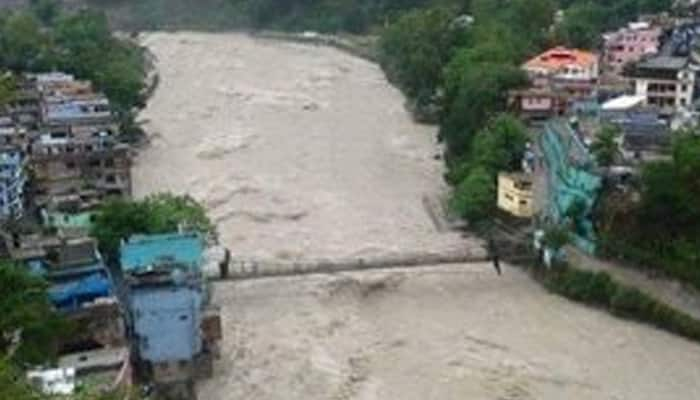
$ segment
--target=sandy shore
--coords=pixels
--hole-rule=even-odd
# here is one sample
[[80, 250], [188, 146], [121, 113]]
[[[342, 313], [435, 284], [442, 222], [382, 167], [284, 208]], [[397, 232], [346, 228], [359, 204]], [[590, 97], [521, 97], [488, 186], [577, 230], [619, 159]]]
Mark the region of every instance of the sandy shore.
[[[223, 307], [225, 336], [215, 378], [200, 385], [200, 399], [313, 400], [530, 400], [593, 399], [628, 400], [700, 399], [700, 346], [643, 325], [629, 323], [548, 294], [522, 272], [508, 267], [500, 279], [487, 264], [423, 270], [360, 273], [216, 284], [215, 299]], [[222, 239], [237, 255], [280, 259], [365, 256], [446, 249], [474, 245], [475, 241], [437, 232], [422, 206], [422, 195], [439, 195], [443, 190], [433, 128], [413, 124], [403, 109], [401, 95], [388, 85], [378, 67], [332, 49], [255, 40], [240, 35], [178, 34], [155, 33], [143, 39], [158, 58], [162, 84], [141, 117], [148, 120], [153, 144], [141, 154], [134, 172], [137, 195], [166, 190], [191, 194], [204, 202], [220, 226]]]

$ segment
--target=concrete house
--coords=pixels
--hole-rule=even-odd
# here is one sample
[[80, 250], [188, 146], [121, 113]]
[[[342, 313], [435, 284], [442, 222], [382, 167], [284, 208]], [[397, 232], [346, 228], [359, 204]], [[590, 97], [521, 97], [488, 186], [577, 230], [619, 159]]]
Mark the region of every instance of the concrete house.
[[168, 391], [175, 387], [183, 387], [185, 392], [178, 397], [188, 398], [194, 381], [211, 375], [214, 357], [218, 356], [218, 343], [221, 338], [221, 324], [218, 310], [209, 303], [209, 295], [202, 269], [204, 261], [205, 243], [202, 236], [194, 231], [156, 235], [136, 235], [122, 241], [120, 252], [121, 267], [128, 287], [127, 293], [131, 330], [133, 334], [134, 347], [142, 372], [151, 377], [162, 391]]
[[637, 62], [644, 56], [657, 53], [660, 49], [660, 40], [663, 30], [659, 27], [655, 27], [645, 22], [635, 22], [614, 32], [608, 33], [604, 35], [604, 63], [609, 69], [615, 73], [620, 73], [626, 64]]
[[551, 88], [534, 88], [512, 91], [509, 94], [509, 101], [511, 109], [525, 120], [531, 123], [543, 122], [550, 118], [564, 115], [568, 107], [568, 97], [565, 92], [555, 90]]
[[45, 206], [51, 201], [60, 204], [62, 199], [67, 201], [76, 196], [84, 201], [83, 209], [88, 209], [98, 204], [105, 198], [110, 196], [123, 197], [131, 195], [131, 159], [128, 145], [119, 143], [115, 138], [107, 134], [95, 136], [88, 139], [76, 139], [71, 130], [55, 130], [44, 134], [33, 144], [31, 152], [32, 165], [35, 175], [35, 189], [37, 196], [36, 201], [39, 206]]
[[27, 178], [25, 171], [26, 160], [24, 155], [20, 148], [12, 146], [4, 146], [0, 145], [0, 220], [21, 217], [24, 212], [24, 197]]
[[669, 116], [682, 109], [689, 109], [693, 103], [696, 74], [690, 66], [687, 57], [681, 57], [657, 56], [640, 61], [636, 66], [630, 77], [634, 84], [636, 94], [645, 98], [648, 105], [658, 107], [661, 115]]
[[497, 204], [500, 209], [514, 216], [524, 218], [529, 218], [533, 217], [535, 210], [533, 187], [533, 180], [531, 174], [519, 173], [500, 173], [498, 176], [498, 199]]
[[599, 77], [599, 59], [596, 54], [586, 51], [561, 47], [555, 47], [527, 61], [522, 67], [529, 77], [534, 87], [542, 88], [551, 88], [563, 91], [573, 98], [580, 98], [590, 96]]

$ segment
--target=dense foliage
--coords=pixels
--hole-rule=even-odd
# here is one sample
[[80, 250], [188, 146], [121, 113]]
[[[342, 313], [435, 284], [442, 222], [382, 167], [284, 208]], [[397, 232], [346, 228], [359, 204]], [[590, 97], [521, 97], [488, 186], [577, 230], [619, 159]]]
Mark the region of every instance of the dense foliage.
[[0, 70], [7, 69], [18, 72], [42, 72], [57, 70], [73, 73], [80, 78], [90, 80], [109, 97], [112, 102], [121, 110], [126, 111], [139, 103], [144, 74], [144, 63], [140, 48], [116, 39], [112, 36], [106, 17], [103, 13], [85, 10], [72, 14], [61, 14], [51, 0], [35, 1], [33, 11], [18, 11], [0, 14]]
[[103, 204], [97, 213], [92, 234], [99, 241], [101, 249], [109, 256], [113, 256], [117, 253], [121, 240], [134, 234], [145, 234], [168, 233], [177, 231], [179, 226], [183, 224], [191, 228], [207, 234], [215, 234], [214, 226], [207, 216], [203, 207], [190, 197], [167, 194], [160, 194], [151, 196], [139, 201], [129, 200], [113, 200]]
[[682, 313], [644, 293], [635, 288], [626, 286], [617, 282], [606, 273], [584, 271], [571, 267], [562, 267], [549, 271], [545, 278], [545, 284], [549, 290], [574, 300], [606, 309], [619, 316], [650, 324], [662, 329], [688, 338], [700, 342], [700, 321], [694, 319], [689, 315]]
[[46, 291], [48, 287], [44, 280], [29, 273], [24, 269], [7, 262], [0, 261], [0, 359], [6, 357], [18, 363], [40, 363], [51, 359], [55, 354], [54, 338], [67, 331], [68, 326], [53, 310]]
[[657, 269], [670, 275], [691, 283], [700, 289], [700, 137], [692, 131], [679, 135], [673, 147], [672, 160], [650, 163], [644, 168], [641, 179], [641, 200], [621, 199], [612, 194], [606, 199], [600, 218], [602, 222], [599, 227], [604, 240], [604, 249], [608, 254], [621, 257], [650, 268]]

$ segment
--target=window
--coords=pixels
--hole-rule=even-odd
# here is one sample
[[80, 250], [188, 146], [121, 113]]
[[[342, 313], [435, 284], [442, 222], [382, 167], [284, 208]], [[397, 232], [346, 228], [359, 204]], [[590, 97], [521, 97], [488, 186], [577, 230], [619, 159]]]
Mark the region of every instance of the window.
[[71, 169], [75, 169], [76, 165], [74, 162], [67, 162], [66, 164], [66, 168]]
[[526, 206], [527, 205], [527, 201], [525, 200], [520, 200], [519, 204], [522, 206]]
[[106, 178], [106, 182], [109, 183], [116, 183], [116, 179], [115, 175], [107, 175]]
[[114, 159], [110, 158], [105, 161], [105, 167], [111, 168], [114, 167]]

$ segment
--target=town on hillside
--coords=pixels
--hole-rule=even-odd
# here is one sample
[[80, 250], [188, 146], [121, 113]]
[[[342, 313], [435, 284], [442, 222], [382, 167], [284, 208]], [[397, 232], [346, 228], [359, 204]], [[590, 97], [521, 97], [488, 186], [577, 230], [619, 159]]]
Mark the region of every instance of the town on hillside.
[[60, 72], [21, 75], [16, 81], [16, 92], [0, 118], [0, 216], [5, 226], [0, 233], [2, 256], [22, 265], [49, 282], [48, 294], [53, 306], [79, 329], [78, 334], [60, 338], [58, 360], [55, 368], [28, 371], [28, 378], [49, 395], [71, 395], [81, 383], [88, 382], [96, 390], [112, 390], [129, 387], [135, 380], [152, 382], [156, 390], [178, 393], [181, 398], [190, 398], [194, 380], [211, 375], [222, 334], [219, 313], [211, 298], [207, 279], [218, 276], [225, 270], [224, 260], [209, 236], [183, 225], [179, 230], [164, 234], [136, 235], [124, 238], [119, 246], [118, 259], [105, 260], [92, 233], [98, 207], [105, 202], [130, 198], [132, 148], [123, 138], [108, 99], [88, 82]]
[[[537, 216], [541, 224], [565, 224], [575, 220], [574, 243], [582, 250], [590, 254], [596, 254], [596, 242], [593, 212], [604, 182], [629, 196], [636, 189], [631, 183], [651, 161], [670, 160], [674, 136], [698, 125], [698, 72], [700, 68], [698, 24], [690, 21], [650, 17], [604, 34], [600, 52], [555, 46], [521, 65], [531, 82], [529, 88], [510, 91], [509, 107], [538, 134], [524, 155], [521, 172], [499, 174], [497, 207], [514, 217], [527, 218]], [[609, 138], [610, 146], [602, 150], [598, 144]], [[576, 215], [571, 215], [571, 209], [576, 209]]]
[[[677, 227], [700, 215], [697, 205], [672, 208], [698, 198], [696, 169], [678, 167], [679, 160], [698, 166], [697, 152], [682, 153], [684, 140], [691, 140], [700, 152], [700, 26], [697, 1], [690, 1], [687, 16], [662, 12], [642, 16], [587, 40], [600, 46], [576, 46], [549, 33], [566, 18], [561, 10], [554, 15], [552, 26], [534, 28], [529, 49], [501, 55], [501, 31], [479, 21], [479, 15], [453, 15], [443, 9], [425, 12], [422, 29], [431, 32], [443, 17], [450, 25], [434, 39], [449, 50], [406, 55], [404, 35], [413, 35], [420, 13], [386, 24], [387, 35], [373, 45], [384, 50], [357, 51], [352, 40], [308, 31], [301, 34], [267, 33], [256, 40], [295, 40], [288, 48], [328, 43], [371, 60], [378, 56], [389, 81], [403, 91], [414, 119], [439, 125], [439, 136], [424, 155], [417, 141], [402, 132], [386, 140], [393, 158], [382, 158], [377, 165], [411, 169], [423, 178], [436, 171], [442, 192], [425, 194], [417, 208], [431, 223], [410, 222], [392, 232], [420, 230], [419, 241], [400, 237], [385, 247], [375, 238], [343, 259], [317, 258], [282, 248], [270, 262], [233, 258], [206, 212], [234, 198], [258, 193], [273, 173], [256, 179], [229, 174], [202, 185], [216, 197], [200, 204], [192, 197], [168, 194], [135, 197], [132, 171], [144, 137], [134, 138], [135, 115], [159, 82], [156, 69], [135, 74], [145, 89], [126, 79], [109, 82], [104, 71], [88, 73], [77, 68], [53, 68], [71, 45], [46, 50], [56, 39], [47, 34], [29, 68], [19, 62], [0, 66], [0, 273], [3, 279], [30, 294], [13, 296], [7, 311], [26, 303], [33, 308], [0, 327], [0, 386], [6, 376], [33, 399], [102, 399], [106, 393], [120, 399], [197, 399], [197, 382], [214, 382], [217, 370], [238, 374], [238, 365], [219, 368], [221, 357], [255, 367], [225, 381], [227, 385], [246, 385], [252, 399], [274, 376], [276, 357], [331, 371], [329, 382], [346, 373], [335, 400], [357, 398], [361, 384], [371, 385], [369, 353], [396, 354], [411, 345], [431, 347], [408, 336], [381, 342], [397, 332], [388, 327], [375, 334], [377, 313], [383, 292], [398, 291], [402, 278], [350, 279], [350, 272], [416, 267], [474, 266], [471, 290], [487, 287], [492, 304], [497, 302], [514, 263], [553, 293], [700, 342], [700, 313], [693, 302], [700, 287], [697, 240]], [[287, 292], [292, 284], [266, 287], [252, 303], [277, 304], [287, 302], [313, 321], [324, 340], [348, 329], [359, 356], [308, 351], [311, 340], [293, 320], [285, 354], [254, 329], [227, 330], [230, 314], [214, 297], [214, 281], [291, 277], [328, 276], [322, 287]], [[517, 398], [528, 389], [513, 377], [596, 390], [586, 364], [564, 379], [539, 372], [558, 369], [555, 361], [539, 359], [516, 366], [509, 346], [459, 329], [449, 340], [465, 342], [463, 360], [440, 347], [438, 360], [462, 379], [477, 376], [464, 366], [476, 359], [489, 384], [501, 380], [509, 384], [503, 398]], [[279, 222], [308, 246], [310, 227], [297, 228], [310, 213], [305, 207], [288, 214], [279, 211], [289, 202], [305, 202], [278, 189], [285, 183], [277, 183], [267, 201], [274, 210], [220, 209], [216, 221], [242, 219], [251, 227]], [[331, 102], [268, 88], [215, 87], [222, 101], [244, 101], [279, 112], [316, 114]], [[231, 169], [225, 157], [253, 146], [243, 140], [223, 149], [227, 132], [218, 132], [195, 157]], [[318, 91], [351, 74], [349, 66], [329, 66], [287, 86]], [[334, 145], [322, 146], [318, 159], [305, 149], [302, 172], [289, 179], [296, 190], [310, 190], [318, 182], [302, 185], [298, 175], [313, 174], [312, 163], [334, 161]], [[670, 243], [633, 223], [650, 211], [657, 222], [670, 213], [658, 204], [668, 202], [676, 216], [664, 228]], [[327, 206], [339, 215], [352, 199], [334, 186], [307, 208]], [[441, 302], [463, 289], [436, 279], [421, 283]], [[620, 275], [577, 267], [571, 259], [632, 266]], [[409, 293], [410, 322], [399, 325], [407, 332], [415, 328], [413, 314], [431, 299]], [[129, 43], [118, 51], [143, 50], [133, 37], [115, 39], [102, 14], [103, 39]], [[332, 252], [345, 246], [344, 226], [335, 220], [319, 229], [334, 229]], [[368, 178], [398, 179], [367, 167], [353, 183], [368, 190]], [[516, 317], [515, 306], [507, 310], [476, 310], [500, 323]], [[227, 112], [222, 108], [204, 106], [192, 113], [183, 112], [175, 121]], [[178, 54], [179, 45], [204, 47], [204, 40], [176, 37], [166, 53]], [[282, 330], [288, 326], [250, 317], [243, 322]], [[294, 370], [293, 385], [314, 381], [317, 376]], [[325, 302], [343, 309], [346, 314], [314, 313]], [[453, 257], [428, 239], [449, 237]], [[533, 323], [522, 329], [533, 337], [550, 328]], [[393, 208], [369, 201], [361, 205], [377, 213]], [[363, 211], [350, 216], [382, 220], [378, 225], [394, 222]], [[413, 58], [418, 72], [406, 73], [402, 57]], [[451, 328], [437, 323], [426, 332], [429, 338]], [[333, 165], [327, 179], [342, 181], [341, 166]], [[617, 349], [639, 351], [622, 338], [612, 345]], [[410, 182], [398, 190], [400, 199], [413, 194]], [[245, 61], [226, 63], [227, 72], [244, 68]], [[241, 234], [228, 243], [259, 243]], [[662, 281], [674, 284], [672, 293], [651, 283]], [[371, 89], [387, 82], [362, 77]], [[409, 371], [419, 381], [416, 365], [430, 365], [420, 359]], [[227, 179], [244, 182], [234, 188], [224, 187]], [[57, 58], [41, 65], [43, 52]], [[282, 235], [268, 235], [268, 241], [285, 241]], [[483, 31], [493, 36], [480, 48]], [[376, 369], [400, 363], [398, 356]], [[401, 106], [390, 117], [405, 117]], [[478, 329], [459, 320], [460, 329]], [[229, 305], [240, 299], [226, 292]], [[378, 130], [369, 120], [361, 128]], [[633, 286], [641, 281], [650, 294]], [[270, 318], [284, 319], [277, 308]], [[233, 351], [224, 344], [234, 336]], [[467, 268], [449, 270], [456, 276]], [[256, 142], [261, 148], [274, 140]], [[255, 165], [272, 161], [270, 155]]]

